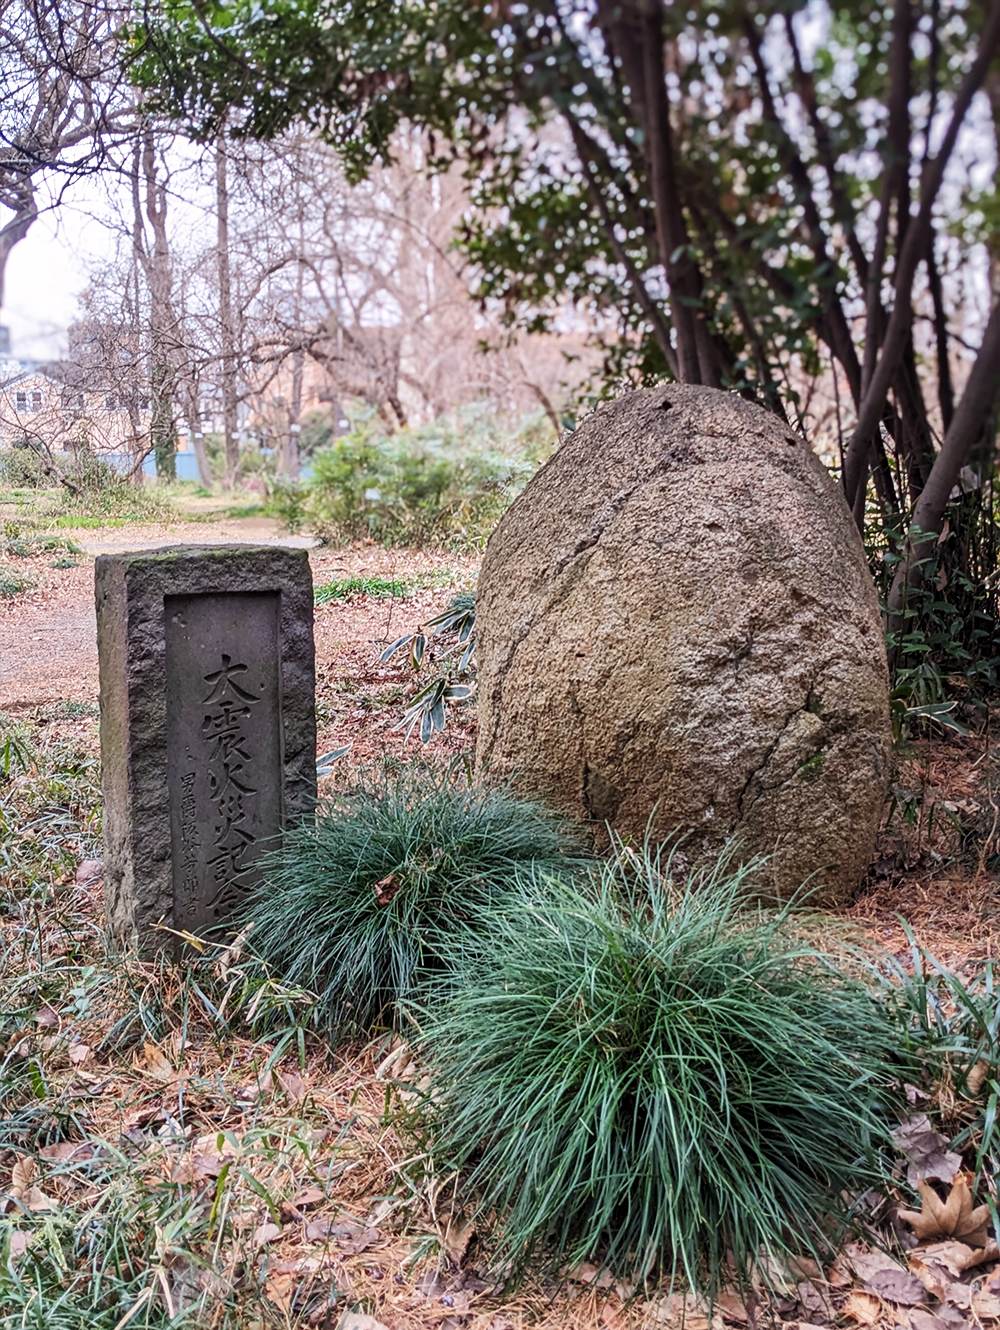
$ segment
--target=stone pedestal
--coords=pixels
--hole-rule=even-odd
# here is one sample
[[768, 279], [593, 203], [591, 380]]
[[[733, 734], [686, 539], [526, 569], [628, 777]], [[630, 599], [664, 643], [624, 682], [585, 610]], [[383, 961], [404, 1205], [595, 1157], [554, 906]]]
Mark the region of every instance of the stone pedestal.
[[115, 935], [146, 953], [180, 944], [178, 934], [224, 937], [248, 891], [258, 883], [260, 854], [279, 845], [282, 827], [312, 815], [316, 793], [313, 616], [312, 580], [306, 551], [254, 546], [188, 547], [98, 557], [95, 572], [100, 672], [101, 743], [104, 802], [105, 886], [107, 914]]

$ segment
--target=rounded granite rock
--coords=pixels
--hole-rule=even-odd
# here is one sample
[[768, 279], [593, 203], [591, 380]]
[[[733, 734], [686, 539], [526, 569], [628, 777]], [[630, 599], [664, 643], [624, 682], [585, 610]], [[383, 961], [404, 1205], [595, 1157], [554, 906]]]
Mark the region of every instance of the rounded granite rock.
[[706, 859], [734, 840], [740, 857], [768, 855], [764, 886], [786, 896], [807, 883], [826, 904], [845, 900], [868, 865], [889, 776], [891, 748], [886, 657], [877, 600], [861, 542], [840, 490], [803, 438], [766, 410], [719, 390], [673, 384], [631, 393], [600, 408], [569, 437], [503, 518], [487, 545], [478, 591], [479, 733], [476, 765], [482, 778], [507, 778], [575, 817], [641, 841], [649, 829], [656, 842], [683, 832], [688, 857]]

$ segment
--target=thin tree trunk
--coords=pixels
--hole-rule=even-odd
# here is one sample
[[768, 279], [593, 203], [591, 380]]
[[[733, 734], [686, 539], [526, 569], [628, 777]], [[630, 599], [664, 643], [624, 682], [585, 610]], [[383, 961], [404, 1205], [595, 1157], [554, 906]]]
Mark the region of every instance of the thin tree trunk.
[[904, 557], [898, 566], [889, 598], [889, 630], [899, 630], [908, 594], [920, 586], [924, 563], [929, 556], [940, 532], [945, 511], [953, 489], [994, 408], [1000, 388], [1000, 302], [996, 303], [992, 311], [977, 358], [943, 444], [912, 515]]
[[213, 483], [213, 479], [203, 436], [199, 427], [200, 423], [196, 398], [189, 392], [187, 396], [187, 404], [186, 415], [190, 444], [195, 455], [200, 481], [204, 488], [211, 490]]
[[658, 251], [670, 289], [671, 316], [677, 339], [676, 356], [680, 380], [721, 386], [718, 355], [705, 319], [701, 272], [691, 252], [689, 235], [681, 203], [666, 90], [663, 56], [663, 0], [639, 0], [625, 5], [615, 0], [598, 0], [598, 13], [609, 47], [618, 58], [629, 90], [629, 102], [637, 125], [642, 129], [644, 150], [654, 207]]
[[225, 144], [224, 136], [219, 136], [216, 149], [217, 257], [221, 354], [221, 379], [226, 467], [225, 488], [232, 489], [237, 482], [239, 470], [238, 403], [236, 377], [235, 327], [232, 300], [228, 222], [228, 209], [229, 201]]
[[147, 121], [142, 128], [142, 166], [145, 191], [145, 213], [153, 234], [153, 249], [150, 255], [138, 244], [137, 249], [145, 269], [150, 299], [149, 323], [150, 337], [150, 358], [149, 379], [151, 398], [151, 433], [158, 479], [176, 479], [176, 432], [173, 414], [174, 373], [172, 364], [173, 340], [169, 238], [167, 231], [167, 190], [157, 176], [156, 151], [152, 127]]
[[[956, 95], [951, 120], [940, 150], [925, 170], [919, 213], [907, 226], [896, 269], [894, 303], [880, 355], [860, 404], [857, 423], [845, 454], [845, 491], [859, 527], [863, 526], [864, 498], [871, 444], [891, 385], [911, 332], [912, 314], [912, 287], [918, 264], [925, 256], [931, 233], [932, 209], [940, 189], [945, 169], [974, 96], [981, 84], [1000, 42], [1000, 0], [993, 0], [981, 37], [977, 54]], [[885, 207], [889, 206], [890, 192], [887, 187], [883, 194]], [[871, 281], [880, 280], [880, 273], [872, 271]]]
[[286, 444], [284, 469], [287, 475], [293, 479], [298, 477], [300, 469], [299, 438], [301, 431], [301, 415], [303, 380], [305, 353], [301, 346], [296, 346], [292, 356], [292, 382], [289, 412], [289, 424]]

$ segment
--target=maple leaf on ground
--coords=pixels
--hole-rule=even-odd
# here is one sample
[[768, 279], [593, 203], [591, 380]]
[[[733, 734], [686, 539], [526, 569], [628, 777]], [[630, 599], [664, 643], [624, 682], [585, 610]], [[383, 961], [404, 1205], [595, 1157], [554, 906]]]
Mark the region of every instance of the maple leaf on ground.
[[918, 1187], [922, 1202], [921, 1211], [899, 1210], [899, 1218], [910, 1227], [921, 1242], [930, 1242], [938, 1239], [953, 1238], [974, 1249], [986, 1248], [990, 1240], [988, 1207], [984, 1205], [974, 1208], [971, 1193], [964, 1177], [959, 1177], [952, 1186], [947, 1200], [943, 1201], [927, 1182], [921, 1181]]

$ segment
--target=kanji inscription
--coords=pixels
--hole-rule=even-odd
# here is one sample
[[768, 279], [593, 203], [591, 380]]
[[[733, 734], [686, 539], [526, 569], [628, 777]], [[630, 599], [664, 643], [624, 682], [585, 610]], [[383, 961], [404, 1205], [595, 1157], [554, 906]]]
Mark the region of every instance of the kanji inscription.
[[168, 772], [174, 898], [173, 928], [201, 935], [230, 923], [248, 891], [259, 881], [258, 861], [262, 851], [274, 847], [282, 822], [281, 671], [279, 636], [280, 596], [274, 593], [223, 593], [165, 597]]

